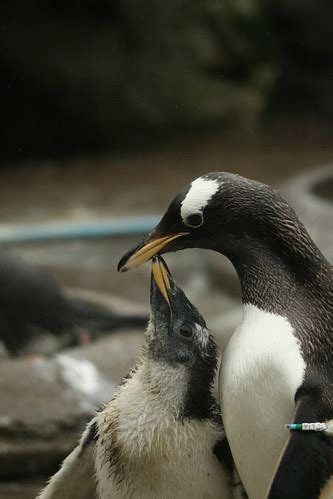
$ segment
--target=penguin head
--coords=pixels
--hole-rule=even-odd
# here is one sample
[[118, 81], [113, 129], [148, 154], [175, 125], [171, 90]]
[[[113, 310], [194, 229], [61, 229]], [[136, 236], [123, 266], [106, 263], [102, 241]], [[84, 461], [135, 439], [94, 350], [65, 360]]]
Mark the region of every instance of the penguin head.
[[154, 257], [152, 266], [151, 283], [151, 313], [150, 322], [147, 332], [147, 353], [151, 358], [175, 365], [180, 364], [196, 369], [200, 366], [202, 370], [206, 369], [214, 375], [217, 361], [217, 348], [202, 316], [177, 285], [173, 279], [162, 257]]
[[[244, 241], [254, 240], [266, 242], [269, 231], [269, 218], [278, 219], [281, 214], [281, 220], [295, 219], [295, 214], [279, 195], [276, 191], [262, 183], [247, 179], [235, 174], [224, 172], [217, 172], [207, 174], [195, 180], [176, 196], [171, 203], [162, 219], [152, 232], [136, 246], [127, 252], [119, 262], [118, 269], [123, 272], [139, 265], [148, 260], [154, 255], [195, 247], [216, 250], [229, 256], [241, 241], [244, 248]], [[292, 224], [285, 228], [287, 234]]]

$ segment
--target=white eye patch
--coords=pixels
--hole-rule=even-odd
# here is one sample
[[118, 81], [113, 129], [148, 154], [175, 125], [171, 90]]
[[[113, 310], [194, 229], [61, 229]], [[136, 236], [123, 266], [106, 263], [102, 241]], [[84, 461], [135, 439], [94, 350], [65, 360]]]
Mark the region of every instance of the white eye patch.
[[200, 345], [205, 348], [207, 346], [209, 339], [209, 331], [207, 328], [203, 328], [197, 324], [196, 325], [196, 333], [198, 341], [202, 344]]
[[202, 213], [204, 209], [207, 205], [210, 200], [213, 196], [218, 190], [220, 185], [217, 180], [207, 179], [200, 177], [193, 181], [189, 190], [181, 204], [181, 209], [180, 211], [183, 222], [186, 224], [187, 218], [192, 214], [198, 213]]

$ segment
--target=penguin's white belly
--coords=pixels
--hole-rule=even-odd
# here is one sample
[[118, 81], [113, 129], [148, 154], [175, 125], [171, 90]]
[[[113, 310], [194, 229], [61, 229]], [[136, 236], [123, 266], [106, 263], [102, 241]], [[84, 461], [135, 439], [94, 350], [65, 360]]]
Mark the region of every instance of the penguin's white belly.
[[295, 406], [294, 396], [304, 377], [305, 365], [297, 339], [294, 335], [292, 326], [285, 318], [265, 312], [252, 305], [245, 305], [243, 321], [230, 340], [223, 358], [220, 379], [222, 410], [225, 428], [236, 466], [250, 499], [264, 499], [281, 452], [289, 435], [283, 425], [292, 421]]
[[[131, 475], [126, 484], [121, 482], [117, 484], [110, 476], [103, 479], [99, 473], [98, 493], [99, 499], [126, 499], [130, 498], [139, 499], [231, 499], [232, 495], [229, 483], [229, 479], [221, 464], [217, 462], [213, 462], [214, 456], [209, 456], [204, 453], [202, 456], [195, 456], [185, 455], [182, 462], [176, 460], [174, 463], [167, 463], [163, 466], [158, 465], [158, 471], [154, 465], [147, 463], [143, 463], [140, 476], [134, 477], [131, 482]], [[185, 462], [190, 460], [193, 462]]]
[[[228, 474], [213, 452], [214, 445], [224, 436], [224, 431], [212, 422], [192, 419], [180, 419], [170, 405], [156, 399], [150, 394], [144, 393], [143, 383], [140, 382], [140, 371], [124, 387], [110, 405], [99, 417], [99, 437], [96, 444], [95, 459], [95, 473], [99, 499], [161, 499], [184, 499], [188, 498], [199, 499], [228, 499], [232, 497]], [[167, 383], [168, 391], [178, 398], [174, 385], [178, 380], [173, 377], [173, 384]], [[112, 459], [110, 452], [116, 452], [116, 459]], [[114, 432], [110, 431], [111, 427], [117, 428]], [[167, 368], [163, 372], [167, 377]], [[169, 397], [166, 392], [163, 397]], [[179, 397], [184, 397], [180, 392]]]

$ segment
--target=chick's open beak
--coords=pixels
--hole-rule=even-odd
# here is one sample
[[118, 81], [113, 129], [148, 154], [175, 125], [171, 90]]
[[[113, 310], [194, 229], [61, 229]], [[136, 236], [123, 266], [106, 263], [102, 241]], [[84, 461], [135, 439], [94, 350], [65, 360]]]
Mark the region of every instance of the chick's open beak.
[[138, 266], [147, 261], [160, 252], [170, 243], [176, 239], [184, 236], [189, 234], [185, 232], [181, 232], [174, 235], [169, 235], [161, 237], [154, 237], [153, 234], [145, 240], [140, 243], [134, 248], [130, 250], [123, 256], [118, 265], [118, 271], [123, 272], [134, 268]]
[[164, 261], [157, 257], [153, 257], [152, 269], [153, 277], [160, 291], [164, 297], [168, 304], [171, 312], [171, 308], [170, 295], [171, 287], [169, 278], [168, 271], [164, 262]]

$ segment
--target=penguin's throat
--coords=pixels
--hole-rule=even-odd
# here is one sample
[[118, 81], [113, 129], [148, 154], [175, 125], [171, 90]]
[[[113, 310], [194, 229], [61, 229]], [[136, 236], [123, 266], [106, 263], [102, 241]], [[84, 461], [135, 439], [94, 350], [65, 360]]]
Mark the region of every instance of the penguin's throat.
[[240, 281], [243, 303], [250, 303], [268, 311], [273, 307], [276, 302], [293, 301], [298, 297], [294, 290], [299, 289], [300, 284], [297, 278], [283, 260], [269, 252], [258, 252], [248, 253], [244, 259], [235, 259], [232, 261], [239, 277]]
[[[319, 294], [327, 286], [329, 270], [327, 263], [318, 250], [318, 254], [309, 253], [300, 256], [293, 247], [287, 249], [284, 244], [279, 248], [273, 245], [271, 241], [264, 241], [249, 237], [231, 239], [230, 244], [224, 246], [220, 252], [230, 260], [237, 272], [240, 282], [243, 302], [253, 304], [264, 310], [281, 313], [292, 305], [297, 306], [302, 295], [312, 298], [311, 294]], [[277, 305], [279, 310], [275, 309]]]
[[183, 411], [189, 382], [190, 374], [188, 369], [185, 365], [177, 364], [173, 365], [164, 361], [152, 359], [147, 359], [143, 364], [142, 368], [143, 385], [144, 389], [147, 393], [149, 399], [153, 401], [160, 406], [168, 410], [169, 409], [177, 415], [181, 415]]

